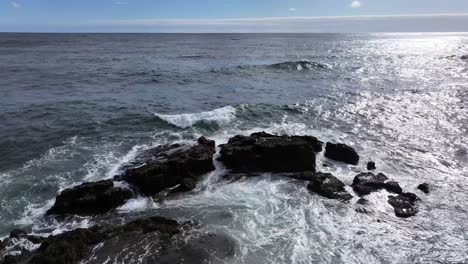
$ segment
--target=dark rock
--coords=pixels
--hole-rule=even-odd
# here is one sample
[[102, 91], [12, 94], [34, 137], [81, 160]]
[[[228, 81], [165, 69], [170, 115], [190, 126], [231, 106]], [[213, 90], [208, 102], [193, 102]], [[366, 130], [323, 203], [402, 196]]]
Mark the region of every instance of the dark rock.
[[368, 172], [366, 173], [362, 173], [357, 175], [354, 179], [352, 185], [353, 189], [359, 196], [371, 194], [370, 193], [378, 191], [382, 189], [385, 189], [390, 192], [397, 193], [397, 194], [402, 193], [402, 189], [397, 182], [389, 180], [384, 174], [380, 173], [376, 175], [372, 173]]
[[429, 187], [431, 186], [427, 183], [421, 183], [423, 184], [418, 185], [417, 189], [418, 189], [423, 192], [427, 194], [429, 193], [431, 188]]
[[419, 198], [413, 193], [402, 193], [396, 196], [389, 196], [388, 203], [393, 206], [395, 214], [397, 217], [406, 218], [416, 215], [418, 211], [417, 201]]
[[26, 234], [27, 236], [27, 232], [24, 230], [18, 229], [14, 229], [14, 230], [10, 232], [9, 237], [12, 238], [20, 239], [20, 238], [25, 236]]
[[29, 263], [34, 264], [52, 264], [73, 263], [77, 263], [89, 253], [92, 246], [104, 241], [105, 237], [101, 232], [99, 227], [95, 227], [88, 229], [78, 229], [55, 236], [49, 238], [44, 241], [36, 252]]
[[326, 145], [325, 156], [326, 157], [333, 160], [342, 162], [353, 165], [357, 165], [359, 162], [360, 157], [359, 156], [355, 150], [351, 147], [344, 144], [337, 144], [329, 143], [329, 141]]
[[196, 183], [193, 179], [189, 178], [183, 178], [181, 182], [178, 187], [172, 190], [171, 193], [176, 193], [187, 192], [192, 190], [196, 188]]
[[87, 215], [94, 215], [107, 212], [123, 204], [134, 195], [131, 190], [114, 187], [113, 181], [109, 180], [82, 184], [78, 186], [62, 191], [56, 198], [54, 206], [46, 212], [49, 214], [73, 214], [86, 216]]
[[345, 189], [345, 184], [331, 174], [327, 173], [314, 173], [316, 177], [312, 177], [310, 182], [308, 186], [307, 185], [308, 190], [312, 191], [330, 199], [335, 199], [347, 201], [353, 198]]
[[461, 56], [461, 59], [464, 60], [468, 60], [468, 55], [465, 55]]
[[376, 165], [375, 162], [370, 161], [370, 162], [367, 163], [367, 170], [374, 170], [376, 169]]
[[38, 249], [30, 252], [26, 250], [19, 255], [4, 258], [2, 263], [61, 264], [76, 263], [87, 263], [91, 264], [100, 263], [191, 263], [225, 263], [237, 253], [237, 243], [232, 237], [220, 232], [208, 232], [195, 229], [194, 225], [187, 223], [180, 225], [177, 221], [160, 217], [153, 217], [146, 219], [141, 219], [119, 226], [97, 226], [87, 229], [78, 229], [58, 235], [46, 238]]
[[322, 150], [322, 143], [314, 137], [308, 136], [278, 136], [269, 134], [264, 132], [255, 133], [250, 136], [236, 136], [230, 139], [228, 143], [221, 146], [220, 156], [219, 160], [222, 161], [227, 168], [236, 173], [269, 172], [286, 172], [315, 171], [315, 155]]
[[363, 205], [367, 205], [369, 202], [367, 199], [361, 198], [357, 201], [357, 204]]
[[144, 195], [154, 195], [166, 189], [183, 183], [184, 179], [190, 178], [196, 181], [203, 175], [215, 169], [213, 162], [213, 156], [215, 152], [215, 142], [202, 137], [198, 141], [198, 145], [190, 146], [177, 144], [169, 145], [163, 145], [146, 151], [136, 158], [134, 162], [130, 165], [125, 167], [125, 171], [121, 178], [132, 185], [136, 186]]

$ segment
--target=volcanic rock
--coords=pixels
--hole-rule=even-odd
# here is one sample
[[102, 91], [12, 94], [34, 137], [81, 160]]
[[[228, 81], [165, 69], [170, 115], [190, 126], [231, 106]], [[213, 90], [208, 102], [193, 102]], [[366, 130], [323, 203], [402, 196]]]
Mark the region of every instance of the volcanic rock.
[[418, 185], [417, 189], [418, 189], [423, 192], [427, 194], [429, 193], [431, 188], [429, 187], [431, 186], [427, 183], [421, 183], [423, 184]]
[[[125, 172], [120, 178], [125, 181], [136, 187], [145, 195], [154, 195], [168, 188], [173, 187], [179, 184], [187, 186], [187, 178], [196, 181], [203, 175], [215, 169], [213, 162], [213, 156], [215, 152], [215, 142], [201, 137], [196, 145], [192, 146], [178, 144], [168, 145], [162, 145], [146, 151], [136, 158], [132, 164], [125, 167]], [[193, 184], [188, 184], [192, 187]], [[184, 188], [187, 190], [191, 188]]]
[[355, 150], [351, 147], [344, 144], [334, 144], [329, 142], [326, 144], [325, 157], [326, 157], [333, 160], [342, 162], [353, 165], [357, 165], [359, 162], [360, 157], [359, 156]]
[[402, 193], [402, 189], [397, 182], [389, 180], [384, 174], [380, 173], [376, 175], [372, 173], [368, 172], [366, 173], [362, 173], [357, 175], [354, 179], [352, 185], [353, 189], [357, 194], [361, 196], [370, 194], [370, 193], [378, 191], [382, 189], [386, 189], [387, 191], [399, 194]]
[[72, 214], [85, 216], [105, 213], [125, 203], [129, 199], [133, 197], [133, 192], [127, 189], [115, 187], [113, 181], [109, 180], [104, 180], [104, 181], [84, 183], [78, 186], [62, 191], [56, 198], [54, 206], [46, 212], [49, 214], [54, 214], [58, 215], [65, 214]]
[[413, 193], [400, 193], [399, 195], [395, 196], [389, 196], [388, 203], [393, 206], [395, 214], [397, 217], [406, 218], [413, 216], [417, 214], [418, 210], [417, 202], [419, 198]]
[[371, 170], [369, 171], [374, 170], [376, 169], [376, 165], [375, 162], [370, 161], [370, 162], [367, 163], [367, 170]]
[[226, 167], [235, 173], [273, 172], [286, 172], [315, 171], [315, 159], [316, 153], [322, 151], [322, 142], [316, 138], [311, 136], [278, 136], [269, 134], [264, 132], [256, 133], [249, 136], [236, 136], [230, 139], [227, 144], [221, 145], [220, 157], [219, 160], [223, 162]]

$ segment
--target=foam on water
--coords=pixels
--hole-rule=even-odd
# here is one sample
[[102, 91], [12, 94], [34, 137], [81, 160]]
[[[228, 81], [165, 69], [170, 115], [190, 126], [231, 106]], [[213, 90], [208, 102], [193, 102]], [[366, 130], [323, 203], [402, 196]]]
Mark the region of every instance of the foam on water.
[[218, 125], [224, 125], [229, 123], [235, 118], [236, 110], [233, 106], [225, 106], [211, 111], [196, 113], [179, 114], [171, 115], [167, 115], [155, 113], [157, 117], [175, 126], [182, 128], [187, 128], [192, 126], [200, 122], [214, 123]]

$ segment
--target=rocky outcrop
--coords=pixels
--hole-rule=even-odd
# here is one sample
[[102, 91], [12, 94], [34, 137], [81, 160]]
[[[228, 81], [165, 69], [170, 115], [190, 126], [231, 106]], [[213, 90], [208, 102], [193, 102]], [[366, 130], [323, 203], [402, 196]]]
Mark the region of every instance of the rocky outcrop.
[[354, 191], [360, 196], [367, 195], [373, 192], [380, 191], [378, 190], [384, 189], [390, 192], [396, 193], [398, 194], [402, 193], [402, 189], [397, 182], [389, 180], [388, 177], [381, 173], [376, 175], [372, 173], [368, 172], [366, 173], [362, 173], [357, 175], [354, 179], [352, 185]]
[[413, 193], [400, 193], [399, 195], [395, 196], [389, 196], [388, 203], [393, 206], [395, 214], [397, 217], [406, 218], [413, 216], [417, 214], [418, 210], [417, 202], [419, 198]]
[[359, 156], [355, 150], [351, 147], [344, 144], [334, 144], [329, 142], [326, 144], [325, 157], [326, 157], [333, 160], [342, 162], [353, 165], [357, 165], [359, 162], [360, 157]]
[[429, 184], [427, 183], [423, 183], [419, 185], [418, 185], [417, 189], [418, 189], [426, 194], [428, 194], [429, 193], [431, 189]]
[[192, 188], [194, 184], [190, 183], [188, 179], [196, 181], [203, 175], [215, 169], [213, 162], [213, 156], [215, 152], [215, 142], [201, 137], [196, 145], [192, 146], [178, 144], [168, 145], [163, 145], [146, 151], [136, 158], [132, 164], [125, 167], [125, 173], [119, 178], [138, 188], [139, 191], [145, 195], [154, 195], [168, 188], [174, 187], [178, 185], [185, 186], [180, 188], [187, 190]]
[[47, 211], [47, 214], [55, 214], [59, 215], [64, 214], [72, 214], [85, 216], [105, 213], [125, 203], [129, 199], [133, 197], [132, 191], [127, 189], [115, 187], [113, 181], [109, 180], [86, 183], [80, 185], [63, 191], [56, 197], [56, 201], [52, 208]]
[[238, 173], [271, 172], [286, 172], [315, 171], [315, 159], [316, 153], [322, 151], [322, 143], [317, 138], [310, 136], [278, 136], [269, 134], [264, 132], [256, 133], [249, 136], [236, 136], [230, 139], [227, 144], [221, 145], [220, 156], [219, 160], [223, 162], [225, 166], [233, 172]]
[[313, 177], [310, 177], [310, 182], [307, 187], [307, 189], [318, 194], [327, 198], [341, 200], [346, 201], [351, 200], [353, 196], [348, 193], [345, 189], [345, 184], [338, 179], [330, 173], [323, 173], [319, 172], [317, 173], [313, 173]]
[[376, 166], [375, 162], [370, 161], [370, 162], [367, 163], [367, 170], [372, 171], [372, 170], [376, 170]]
[[[235, 255], [237, 248], [236, 242], [224, 233], [214, 233], [197, 231], [190, 224], [179, 224], [177, 221], [160, 217], [153, 217], [146, 219], [140, 219], [121, 226], [113, 227], [97, 226], [87, 229], [78, 229], [58, 235], [45, 238], [40, 247], [30, 252], [23, 252], [19, 255], [5, 257], [2, 263], [60, 264], [67, 263], [103, 263], [107, 261], [114, 263], [133, 263], [138, 260], [144, 263], [212, 263], [215, 258], [220, 264]], [[132, 254], [125, 252], [130, 249]]]

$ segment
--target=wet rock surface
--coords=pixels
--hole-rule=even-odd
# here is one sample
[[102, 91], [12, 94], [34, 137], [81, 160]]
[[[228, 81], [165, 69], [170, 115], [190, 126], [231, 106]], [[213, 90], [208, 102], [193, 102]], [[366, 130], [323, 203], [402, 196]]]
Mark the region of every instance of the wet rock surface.
[[353, 189], [358, 195], [362, 196], [384, 189], [390, 192], [397, 193], [397, 194], [402, 193], [402, 189], [397, 182], [389, 180], [388, 177], [381, 173], [376, 175], [370, 172], [362, 173], [357, 175], [354, 179], [352, 185]]
[[213, 156], [215, 152], [215, 142], [201, 137], [196, 145], [190, 146], [178, 144], [168, 145], [163, 145], [146, 151], [136, 158], [132, 165], [126, 166], [124, 174], [119, 178], [138, 188], [139, 191], [145, 195], [154, 195], [166, 189], [180, 184], [186, 185], [188, 178], [196, 181], [203, 175], [215, 169], [213, 162]]
[[47, 211], [47, 214], [73, 214], [85, 216], [105, 213], [125, 203], [129, 199], [133, 197], [133, 192], [127, 189], [115, 187], [113, 181], [109, 180], [86, 183], [80, 185], [63, 191], [56, 197], [56, 201], [52, 208]]
[[421, 183], [423, 184], [418, 185], [417, 189], [418, 189], [426, 194], [430, 193], [431, 189], [430, 185], [427, 183]]
[[25, 251], [18, 255], [12, 256], [5, 256], [1, 263], [62, 264], [69, 263], [103, 263], [110, 260], [117, 263], [222, 263], [234, 256], [237, 250], [237, 243], [226, 234], [218, 232], [207, 232], [196, 230], [189, 224], [179, 224], [177, 221], [161, 217], [152, 217], [145, 219], [140, 219], [117, 227], [97, 226], [87, 229], [79, 229], [46, 238], [38, 248], [32, 251]]
[[332, 199], [336, 199], [346, 201], [352, 199], [353, 196], [348, 193], [345, 189], [345, 184], [338, 179], [330, 173], [323, 173], [317, 172], [319, 173], [314, 173], [313, 177], [310, 178], [310, 182], [307, 187], [307, 189], [320, 195]]
[[372, 170], [376, 170], [376, 166], [375, 162], [370, 161], [370, 162], [367, 163], [367, 170], [372, 171]]
[[310, 171], [315, 171], [315, 159], [316, 153], [322, 151], [322, 142], [316, 138], [311, 136], [278, 136], [269, 134], [264, 132], [256, 133], [249, 136], [236, 136], [230, 139], [227, 144], [221, 145], [220, 156], [219, 160], [229, 169], [234, 172], [239, 173], [266, 172], [287, 172]]
[[389, 196], [388, 201], [388, 203], [394, 207], [394, 212], [397, 217], [406, 218], [416, 215], [418, 212], [418, 208], [417, 201], [420, 199], [413, 193], [402, 193], [396, 196]]
[[344, 144], [338, 143], [340, 144], [335, 144], [328, 142], [326, 145], [325, 153], [325, 157], [326, 157], [333, 160], [342, 162], [353, 165], [357, 165], [359, 162], [360, 157], [359, 156], [355, 150], [351, 147]]

